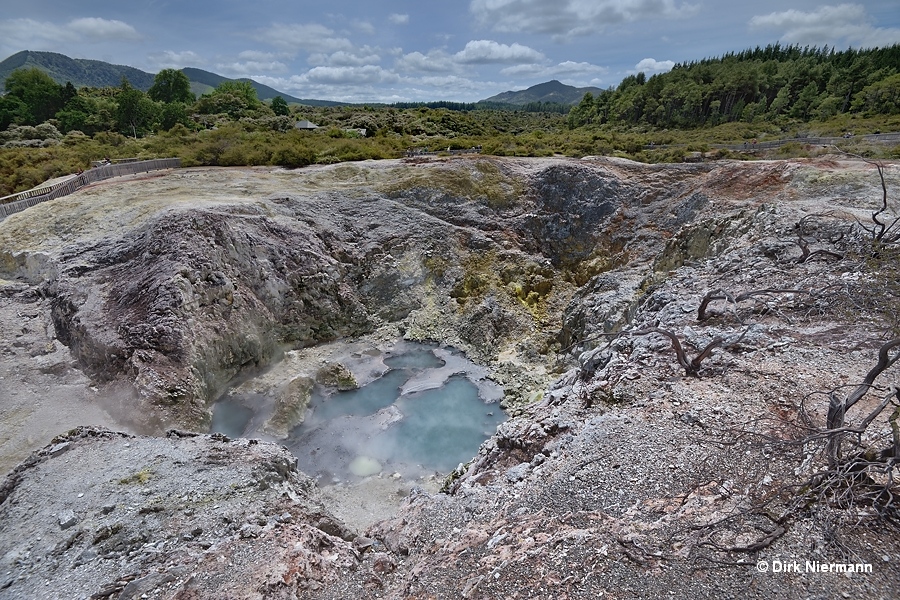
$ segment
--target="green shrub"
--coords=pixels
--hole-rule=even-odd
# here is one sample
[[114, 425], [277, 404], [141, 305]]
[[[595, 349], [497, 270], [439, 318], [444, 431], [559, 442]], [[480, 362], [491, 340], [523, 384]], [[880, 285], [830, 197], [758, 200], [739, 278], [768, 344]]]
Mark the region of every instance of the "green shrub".
[[306, 166], [312, 164], [316, 161], [316, 155], [310, 148], [301, 146], [294, 144], [287, 143], [276, 148], [272, 154], [271, 161], [272, 164], [289, 168], [296, 168]]
[[85, 143], [90, 142], [90, 138], [82, 132], [78, 130], [72, 130], [67, 133], [64, 137], [62, 141], [63, 145], [68, 146], [73, 146]]
[[127, 139], [125, 136], [117, 132], [102, 131], [94, 134], [94, 139], [100, 143], [107, 146], [118, 147], [126, 143]]

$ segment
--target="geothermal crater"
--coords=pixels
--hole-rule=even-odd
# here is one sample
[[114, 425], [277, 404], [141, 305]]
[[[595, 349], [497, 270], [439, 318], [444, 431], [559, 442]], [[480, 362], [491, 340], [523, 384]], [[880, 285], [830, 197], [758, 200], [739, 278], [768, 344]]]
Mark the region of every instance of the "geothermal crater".
[[[808, 492], [829, 468], [822, 452], [829, 391], [855, 389], [876, 364], [884, 338], [896, 325], [896, 263], [855, 259], [871, 215], [900, 187], [896, 165], [885, 168], [885, 189], [872, 163], [832, 160], [647, 166], [614, 159], [511, 159], [467, 157], [336, 165], [301, 169], [183, 169], [146, 178], [104, 182], [0, 221], [0, 468], [10, 473], [0, 488], [0, 598], [45, 597], [275, 598], [738, 597], [898, 597], [900, 544], [882, 499], [841, 494], [885, 483], [889, 462], [849, 476], [813, 499]], [[844, 440], [876, 459], [891, 435], [890, 411], [862, 417], [889, 404], [898, 382], [894, 364], [846, 416], [848, 425], [867, 429]], [[871, 565], [867, 574], [827, 573], [776, 578], [755, 565], [790, 561]], [[453, 455], [440, 437], [474, 417], [478, 439], [461, 455]], [[391, 437], [411, 426], [420, 448]], [[254, 439], [199, 434], [211, 427]]]

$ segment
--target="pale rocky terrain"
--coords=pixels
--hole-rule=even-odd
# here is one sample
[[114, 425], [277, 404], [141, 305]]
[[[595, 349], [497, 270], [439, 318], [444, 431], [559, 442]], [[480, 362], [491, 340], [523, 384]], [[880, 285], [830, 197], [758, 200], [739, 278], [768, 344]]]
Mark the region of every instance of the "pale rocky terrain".
[[[95, 186], [0, 221], [1, 464], [10, 472], [0, 490], [0, 598], [729, 598], [895, 598], [900, 591], [900, 550], [896, 503], [835, 502], [828, 494], [796, 505], [810, 476], [824, 468], [821, 441], [807, 437], [825, 422], [828, 390], [859, 384], [896, 328], [896, 266], [857, 256], [860, 227], [881, 204], [882, 185], [872, 164], [844, 159], [648, 166], [615, 159], [499, 159], [473, 157], [355, 164], [305, 169], [191, 169]], [[278, 444], [185, 433], [208, 427], [211, 404], [234, 380], [280, 364], [257, 382], [278, 388], [278, 374], [300, 348], [309, 361], [333, 359], [338, 341], [377, 346], [399, 338], [436, 341], [462, 349], [503, 387], [510, 419], [435, 494], [436, 482], [397, 482], [374, 476], [360, 489], [318, 489]], [[696, 378], [679, 366], [667, 336], [629, 334], [650, 326], [677, 335], [690, 360], [718, 336], [724, 340], [700, 364]], [[778, 561], [871, 564], [871, 573], [772, 573]], [[887, 369], [846, 419], [857, 424], [898, 382], [897, 366]], [[889, 408], [860, 435], [862, 444], [880, 451], [890, 439]], [[705, 294], [780, 289], [735, 303], [715, 300], [701, 322], [697, 310]], [[900, 168], [889, 164], [884, 172], [893, 203], [900, 181]], [[352, 509], [398, 493], [408, 494], [397, 509], [387, 500], [361, 512]], [[798, 230], [811, 250], [828, 250], [801, 263]], [[896, 477], [896, 465], [887, 461], [870, 478]]]

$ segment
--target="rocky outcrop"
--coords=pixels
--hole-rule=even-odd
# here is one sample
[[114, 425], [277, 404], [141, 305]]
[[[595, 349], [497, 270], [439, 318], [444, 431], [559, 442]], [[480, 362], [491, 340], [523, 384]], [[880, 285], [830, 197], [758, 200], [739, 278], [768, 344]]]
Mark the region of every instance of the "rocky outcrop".
[[141, 394], [158, 404], [173, 407], [173, 413], [183, 424], [203, 423], [206, 402], [220, 393], [228, 381], [245, 370], [259, 369], [270, 363], [285, 344], [310, 344], [369, 329], [368, 316], [356, 295], [342, 282], [343, 272], [321, 238], [306, 226], [284, 227], [250, 210], [233, 215], [190, 210], [160, 215], [109, 244], [90, 246], [61, 258], [66, 266], [48, 288], [54, 299], [54, 322], [60, 339], [70, 347], [88, 372], [101, 381], [129, 376]]
[[631, 186], [612, 173], [604, 170], [588, 170], [576, 165], [567, 164], [547, 169], [534, 184], [534, 211], [526, 215], [525, 228], [528, 234], [526, 245], [532, 252], [539, 253], [548, 258], [556, 268], [576, 266], [597, 251], [597, 244], [603, 234], [605, 224], [635, 193]]
[[47, 597], [64, 598], [139, 598], [146, 594], [168, 597], [219, 598], [225, 595], [244, 598], [254, 594], [298, 594], [327, 587], [346, 570], [359, 568], [359, 553], [352, 545], [353, 535], [317, 501], [314, 484], [296, 469], [296, 460], [283, 448], [262, 442], [171, 432], [164, 438], [137, 437], [95, 428], [80, 428], [59, 437], [12, 472], [0, 490], [0, 569], [0, 598]]
[[335, 362], [320, 368], [316, 375], [316, 382], [327, 387], [335, 388], [340, 391], [345, 391], [358, 388], [359, 386], [353, 374], [345, 365]]
[[289, 381], [275, 398], [273, 413], [271, 417], [263, 426], [263, 430], [268, 434], [280, 439], [286, 438], [292, 428], [303, 422], [305, 414], [310, 402], [314, 381], [308, 377], [296, 376]]

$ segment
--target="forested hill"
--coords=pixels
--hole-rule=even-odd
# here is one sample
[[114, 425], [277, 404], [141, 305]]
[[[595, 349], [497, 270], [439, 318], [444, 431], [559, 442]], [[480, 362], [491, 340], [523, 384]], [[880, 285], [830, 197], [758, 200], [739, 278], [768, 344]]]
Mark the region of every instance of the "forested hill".
[[675, 66], [672, 71], [647, 78], [643, 73], [626, 77], [617, 88], [586, 95], [570, 113], [569, 124], [574, 127], [605, 123], [646, 124], [664, 128], [689, 128], [715, 125], [726, 122], [792, 118], [803, 121], [829, 118], [841, 113], [882, 114], [900, 114], [900, 45], [876, 49], [836, 51], [832, 49], [774, 45]]
[[[132, 87], [145, 92], [153, 85], [155, 75], [130, 66], [116, 65], [102, 61], [83, 59], [74, 59], [62, 54], [24, 50], [15, 54], [0, 62], [0, 92], [5, 88], [5, 81], [15, 70], [37, 68], [46, 73], [60, 85], [70, 81], [76, 88], [85, 87], [118, 87], [124, 77]], [[206, 71], [193, 68], [184, 68], [183, 71], [190, 79], [194, 93], [198, 96], [210, 92], [221, 83], [231, 81], [244, 81], [250, 83], [256, 91], [260, 100], [270, 100], [280, 94], [286, 101], [313, 106], [330, 106], [340, 104], [336, 102], [299, 99], [249, 79], [231, 79]]]
[[524, 90], [504, 92], [483, 100], [487, 103], [498, 103], [516, 105], [520, 106], [532, 103], [550, 103], [566, 105], [576, 104], [587, 93], [600, 93], [600, 89], [595, 87], [579, 88], [563, 84], [556, 80], [532, 86]]
[[143, 91], [147, 91], [154, 82], [154, 75], [129, 66], [117, 65], [101, 61], [84, 59], [74, 59], [62, 54], [50, 52], [38, 52], [25, 50], [17, 53], [0, 62], [0, 92], [4, 87], [4, 82], [13, 71], [20, 69], [37, 68], [45, 72], [56, 82], [64, 85], [68, 80], [76, 87], [103, 87], [119, 85], [124, 76], [132, 86]]

